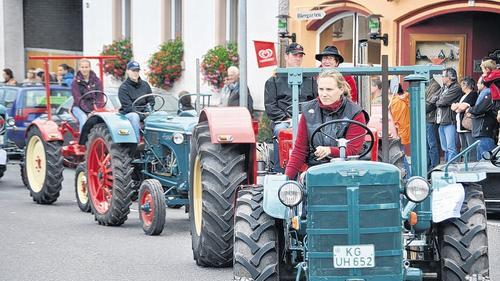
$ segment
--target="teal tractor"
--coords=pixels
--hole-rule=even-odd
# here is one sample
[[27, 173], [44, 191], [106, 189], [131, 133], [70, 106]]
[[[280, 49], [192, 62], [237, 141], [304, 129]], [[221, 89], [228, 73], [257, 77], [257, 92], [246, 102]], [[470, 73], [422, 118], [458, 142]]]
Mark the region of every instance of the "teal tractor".
[[[262, 185], [244, 186], [237, 192], [234, 219], [234, 280], [384, 281], [423, 280], [463, 281], [468, 280], [489, 280], [488, 249], [486, 211], [481, 186], [476, 183], [485, 178], [484, 172], [452, 171], [447, 167], [442, 171], [433, 172], [428, 180], [427, 171], [424, 93], [426, 82], [433, 71], [441, 71], [438, 66], [407, 66], [394, 68], [364, 67], [340, 69], [342, 73], [357, 75], [406, 75], [411, 99], [411, 167], [412, 177], [404, 181], [399, 167], [390, 164], [353, 158], [343, 158], [308, 168], [302, 181], [288, 180], [284, 175], [265, 175]], [[298, 116], [298, 93], [303, 76], [316, 76], [319, 69], [278, 69], [278, 75], [288, 76], [289, 82], [293, 89], [293, 116], [295, 129]], [[324, 123], [315, 133], [323, 133], [321, 128], [337, 122], [355, 122], [343, 120]], [[374, 141], [373, 133], [363, 125], [370, 142]], [[338, 139], [341, 149], [345, 149], [345, 139]], [[468, 153], [470, 147], [452, 160], [456, 160]]]

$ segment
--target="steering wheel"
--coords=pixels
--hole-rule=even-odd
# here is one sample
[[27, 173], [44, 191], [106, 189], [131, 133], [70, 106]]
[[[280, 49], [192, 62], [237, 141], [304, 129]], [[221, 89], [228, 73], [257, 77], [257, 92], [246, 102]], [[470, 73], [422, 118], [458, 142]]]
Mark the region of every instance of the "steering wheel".
[[[108, 98], [106, 94], [102, 91], [98, 90], [93, 90], [88, 92], [87, 92], [83, 95], [82, 95], [78, 104], [78, 107], [87, 114], [99, 108], [99, 109], [104, 108], [108, 100]], [[101, 101], [99, 98], [101, 94], [103, 98]], [[84, 101], [89, 101], [87, 102], [91, 104], [84, 103]]]
[[[154, 93], [150, 93], [150, 94], [143, 95], [136, 99], [131, 105], [133, 112], [140, 114], [144, 114], [146, 112], [153, 112], [158, 111], [163, 107], [165, 103], [165, 99], [162, 95]], [[154, 103], [153, 107], [150, 103], [150, 101], [145, 101], [143, 100], [147, 99], [151, 97], [155, 97], [153, 99], [155, 103]], [[162, 101], [160, 105], [158, 106], [156, 102], [156, 98], [158, 98]], [[144, 104], [140, 104], [139, 106], [139, 101], [143, 101], [140, 103], [146, 103]]]
[[[313, 152], [318, 146], [315, 145], [313, 141], [316, 135], [320, 133], [324, 136], [329, 138], [339, 143], [339, 140], [344, 140], [346, 145], [350, 142], [358, 139], [367, 135], [371, 136], [370, 137], [370, 143], [368, 147], [358, 157], [361, 158], [368, 154], [372, 149], [374, 144], [375, 138], [371, 130], [364, 124], [357, 121], [345, 119], [340, 119], [336, 120], [332, 120], [324, 123], [317, 127], [313, 132], [309, 141], [310, 146]], [[325, 127], [337, 124], [339, 123], [348, 123], [362, 127], [365, 131], [365, 134], [360, 135], [351, 139], [338, 138], [334, 136], [328, 134], [323, 131]]]
[[490, 159], [489, 159], [494, 166], [499, 167], [500, 167], [500, 146], [498, 146], [490, 152]]

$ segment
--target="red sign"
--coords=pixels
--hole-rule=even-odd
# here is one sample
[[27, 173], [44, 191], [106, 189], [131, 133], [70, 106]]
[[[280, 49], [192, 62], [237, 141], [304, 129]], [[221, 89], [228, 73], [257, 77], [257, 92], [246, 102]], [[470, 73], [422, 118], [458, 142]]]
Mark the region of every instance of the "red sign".
[[274, 44], [274, 42], [254, 41], [255, 48], [258, 66], [259, 68], [277, 65], [277, 59]]

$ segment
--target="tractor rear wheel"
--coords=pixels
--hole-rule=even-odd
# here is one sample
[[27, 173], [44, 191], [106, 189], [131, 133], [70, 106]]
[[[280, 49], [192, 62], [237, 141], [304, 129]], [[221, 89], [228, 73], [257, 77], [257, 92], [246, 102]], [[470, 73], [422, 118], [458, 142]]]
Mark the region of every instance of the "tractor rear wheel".
[[482, 189], [480, 185], [473, 183], [463, 184], [465, 189], [465, 199], [461, 211], [461, 217], [449, 219], [438, 225], [438, 240], [441, 257], [441, 275], [439, 280], [446, 281], [482, 280], [489, 275], [488, 243], [486, 211]]
[[75, 171], [75, 193], [78, 206], [82, 212], [90, 212], [90, 205], [88, 191], [88, 187], [86, 171], [86, 163], [79, 163]]
[[211, 144], [208, 122], [202, 122], [195, 127], [191, 143], [190, 164], [190, 178], [189, 201], [190, 225], [193, 254], [197, 264], [201, 266], [222, 267], [232, 266], [233, 250], [234, 205], [233, 205], [236, 188], [247, 180], [247, 175], [245, 171], [245, 154], [240, 151], [239, 144]]
[[40, 204], [51, 204], [58, 199], [62, 187], [63, 175], [63, 158], [61, 155], [62, 141], [44, 141], [41, 133], [38, 128], [34, 127], [29, 130], [27, 138], [27, 144], [25, 148], [25, 153], [26, 157], [25, 166], [28, 188], [34, 201]]
[[251, 190], [244, 190], [239, 192], [236, 204], [234, 233], [234, 263], [233, 272], [234, 280], [246, 280], [279, 281], [278, 237], [279, 233], [276, 224], [275, 219], [266, 214], [263, 209], [263, 195], [262, 188], [256, 188]]
[[402, 148], [401, 147], [400, 140], [393, 139], [389, 139], [389, 159], [385, 159], [384, 160], [382, 151], [382, 147], [381, 143], [378, 147], [378, 161], [386, 163], [391, 164], [399, 168], [401, 172], [401, 177], [404, 178], [408, 175], [409, 175], [409, 172], [405, 166], [404, 161], [405, 154]]
[[[27, 177], [26, 173], [25, 164], [20, 164], [20, 172], [22, 181], [24, 185], [28, 190], [29, 188], [29, 186]], [[23, 163], [25, 163], [25, 159], [23, 156]]]
[[86, 157], [87, 165], [87, 182], [91, 206], [91, 210], [99, 224], [113, 226], [118, 226], [125, 222], [130, 211], [131, 200], [133, 191], [131, 176], [133, 169], [131, 164], [132, 160], [129, 149], [126, 145], [113, 143], [112, 137], [106, 125], [102, 123], [94, 126], [88, 136]]
[[139, 193], [139, 215], [145, 235], [159, 235], [163, 230], [165, 223], [166, 210], [165, 205], [165, 199], [163, 187], [159, 181], [154, 179], [147, 179], [142, 182]]

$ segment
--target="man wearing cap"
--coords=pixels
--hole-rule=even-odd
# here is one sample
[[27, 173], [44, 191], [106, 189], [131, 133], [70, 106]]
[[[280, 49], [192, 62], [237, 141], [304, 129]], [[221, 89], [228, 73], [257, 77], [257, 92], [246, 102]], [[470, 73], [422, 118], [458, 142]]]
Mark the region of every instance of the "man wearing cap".
[[[335, 46], [325, 46], [323, 52], [315, 55], [316, 60], [321, 62], [321, 67], [326, 68], [337, 68], [340, 64], [344, 62], [344, 58], [340, 54], [338, 50]], [[356, 83], [355, 79], [351, 76], [347, 75], [344, 75], [344, 78], [351, 88], [351, 99], [356, 103], [358, 99], [358, 95]]]
[[[138, 141], [140, 137], [140, 121], [144, 119], [147, 115], [147, 112], [135, 112], [132, 106], [134, 101], [144, 95], [152, 93], [150, 85], [145, 81], [141, 79], [139, 74], [140, 66], [138, 62], [134, 61], [130, 61], [127, 65], [126, 73], [128, 78], [123, 82], [118, 91], [118, 95], [121, 105], [119, 112], [125, 115], [130, 121], [134, 129]], [[143, 99], [137, 104], [136, 110], [143, 108], [147, 103], [154, 104], [154, 97], [149, 97], [151, 98]]]
[[[265, 82], [265, 108], [267, 116], [273, 121], [274, 127], [274, 137], [278, 136], [278, 132], [291, 126], [289, 121], [292, 115], [292, 89], [290, 85], [288, 85], [288, 77], [278, 77], [274, 75]], [[300, 44], [293, 42], [286, 49], [285, 59], [286, 67], [301, 67], [302, 61], [305, 54], [303, 48]], [[315, 99], [318, 95], [316, 82], [313, 78], [305, 77], [300, 89], [299, 98], [299, 102], [303, 102]], [[284, 172], [279, 165], [278, 149], [278, 145], [275, 139], [274, 144], [274, 148], [275, 172]]]

